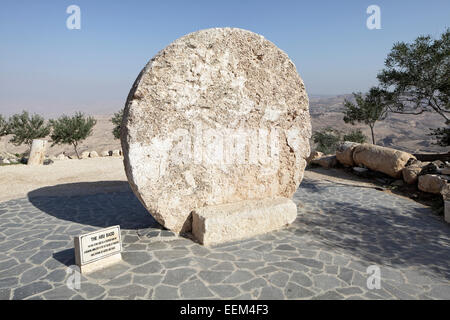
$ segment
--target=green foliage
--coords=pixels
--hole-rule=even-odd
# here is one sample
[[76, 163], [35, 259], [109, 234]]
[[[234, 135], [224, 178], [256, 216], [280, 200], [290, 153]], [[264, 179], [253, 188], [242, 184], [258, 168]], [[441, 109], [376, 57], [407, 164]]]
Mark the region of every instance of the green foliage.
[[359, 143], [364, 143], [367, 141], [367, 137], [364, 135], [360, 129], [356, 129], [358, 130], [353, 130], [349, 133], [344, 135], [343, 137], [343, 141], [349, 141]]
[[436, 137], [437, 142], [433, 144], [444, 147], [449, 146], [450, 146], [450, 129], [448, 126], [447, 128], [430, 129], [432, 132], [428, 135]]
[[44, 118], [42, 116], [35, 114], [30, 117], [28, 112], [24, 111], [20, 114], [15, 114], [9, 119], [7, 132], [13, 135], [12, 139], [9, 141], [16, 145], [20, 145], [24, 143], [31, 146], [32, 140], [45, 137], [50, 133], [50, 126], [45, 124]]
[[9, 124], [1, 114], [0, 115], [0, 137], [5, 135], [9, 134]]
[[120, 139], [120, 132], [122, 121], [124, 110], [123, 108], [116, 113], [115, 112], [113, 118], [111, 118], [111, 121], [114, 125], [113, 131], [112, 132], [115, 139]]
[[82, 141], [92, 134], [92, 130], [96, 123], [95, 119], [91, 117], [85, 117], [83, 113], [77, 112], [73, 117], [69, 117], [64, 115], [59, 118], [55, 120], [49, 120], [53, 127], [51, 138], [53, 142], [52, 146], [56, 144], [73, 144], [75, 152], [78, 158], [79, 158], [77, 147]]
[[360, 129], [350, 131], [349, 133], [343, 134], [341, 131], [327, 127], [327, 128], [314, 132], [312, 136], [313, 141], [316, 145], [315, 150], [321, 152], [325, 154], [331, 154], [335, 153], [338, 143], [345, 141], [349, 141], [358, 143], [362, 143], [366, 142], [367, 138]]
[[[438, 39], [434, 39], [430, 36], [420, 36], [412, 43], [399, 42], [394, 45], [385, 62], [385, 68], [377, 76], [386, 93], [389, 110], [392, 112], [410, 114], [420, 114], [426, 112], [435, 112], [445, 119], [446, 124], [450, 119], [450, 29], [447, 29]], [[435, 135], [438, 140], [438, 144], [443, 145], [448, 142], [442, 134], [449, 130], [444, 128]]]
[[312, 136], [314, 143], [316, 143], [316, 150], [324, 153], [325, 154], [330, 154], [335, 152], [338, 144], [341, 140], [341, 133], [337, 130], [328, 127], [322, 130], [314, 132]]
[[344, 101], [344, 119], [345, 123], [351, 123], [353, 126], [356, 122], [365, 124], [370, 127], [372, 138], [372, 143], [375, 144], [374, 131], [375, 121], [382, 120], [386, 117], [387, 111], [385, 100], [386, 92], [373, 86], [365, 96], [361, 93], [353, 93], [356, 103], [355, 104], [347, 100]]

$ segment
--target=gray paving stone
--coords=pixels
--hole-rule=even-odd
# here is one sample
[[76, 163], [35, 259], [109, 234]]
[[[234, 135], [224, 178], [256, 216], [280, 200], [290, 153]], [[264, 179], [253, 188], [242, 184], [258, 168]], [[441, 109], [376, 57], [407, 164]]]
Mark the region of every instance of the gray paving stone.
[[308, 287], [312, 286], [313, 282], [312, 281], [307, 274], [306, 274], [302, 272], [294, 272], [291, 276], [290, 281], [291, 281], [298, 284], [299, 285], [304, 287]]
[[142, 273], [146, 274], [159, 273], [163, 270], [163, 266], [160, 262], [156, 261], [152, 261], [150, 262], [133, 269], [132, 270], [133, 273]]
[[41, 247], [43, 242], [42, 240], [32, 240], [15, 249], [17, 251], [22, 251], [34, 249]]
[[0, 262], [0, 271], [6, 270], [14, 266], [18, 265], [18, 262], [14, 259], [9, 259], [9, 260], [2, 262]]
[[27, 270], [33, 267], [34, 266], [28, 263], [23, 263], [19, 265], [18, 265], [6, 270], [1, 272], [1, 277], [6, 277], [4, 278], [18, 276], [20, 275]]
[[242, 290], [247, 291], [251, 291], [252, 289], [264, 287], [268, 285], [266, 280], [262, 278], [255, 278], [257, 279], [253, 279], [241, 285]]
[[112, 288], [109, 292], [110, 296], [117, 296], [123, 299], [135, 299], [138, 297], [144, 297], [147, 293], [148, 289], [142, 286], [134, 284], [131, 284], [124, 287], [116, 288]]
[[153, 296], [154, 299], [162, 300], [166, 300], [179, 299], [178, 289], [175, 287], [168, 286], [164, 285], [160, 285], [155, 288]]
[[281, 271], [278, 271], [278, 272], [271, 274], [268, 280], [271, 284], [281, 288], [285, 287], [285, 286], [289, 279], [289, 274], [286, 273]]
[[254, 277], [253, 276], [250, 272], [242, 270], [237, 270], [235, 271], [222, 282], [225, 283], [241, 283], [246, 282], [252, 279]]
[[191, 268], [179, 268], [177, 269], [169, 270], [167, 271], [163, 281], [164, 285], [165, 284], [176, 286], [180, 285], [182, 283], [192, 276], [197, 271]]
[[11, 295], [11, 289], [9, 288], [1, 288], [0, 291], [0, 300], [9, 300]]
[[212, 297], [215, 295], [199, 280], [193, 280], [195, 281], [190, 281], [181, 285], [180, 289], [182, 297], [189, 299], [195, 299]]
[[43, 250], [50, 250], [63, 248], [67, 246], [68, 245], [68, 241], [51, 241], [45, 244], [40, 248]]
[[42, 295], [45, 299], [50, 300], [68, 300], [72, 297], [77, 294], [77, 291], [69, 288], [65, 285], [61, 286], [46, 292]]
[[42, 281], [37, 281], [39, 282], [34, 282], [30, 284], [16, 288], [13, 293], [13, 299], [16, 300], [21, 300], [33, 295], [52, 289], [52, 287], [49, 283]]
[[278, 270], [276, 267], [272, 266], [266, 266], [268, 267], [263, 267], [256, 270], [253, 272], [257, 275], [262, 275], [270, 273], [272, 273]]
[[20, 280], [21, 284], [27, 284], [32, 282], [42, 277], [47, 274], [47, 270], [44, 267], [38, 266], [24, 272], [21, 277]]
[[433, 286], [433, 287], [428, 294], [428, 296], [429, 296], [436, 299], [441, 299], [448, 300], [450, 296], [450, 284], [446, 284], [448, 285], [439, 285]]
[[280, 300], [285, 299], [283, 292], [282, 293], [281, 289], [272, 286], [262, 287], [261, 293], [258, 298], [260, 300]]
[[134, 266], [141, 265], [151, 260], [151, 255], [146, 252], [138, 251], [130, 251], [126, 252], [122, 252], [122, 259], [129, 264]]
[[241, 294], [240, 290], [235, 287], [236, 286], [228, 285], [212, 285], [208, 287], [214, 292], [221, 298], [233, 298]]
[[323, 290], [327, 291], [341, 286], [342, 284], [340, 280], [333, 276], [321, 274], [313, 277], [313, 282], [314, 286]]
[[134, 275], [133, 283], [141, 285], [148, 287], [153, 287], [161, 282], [163, 278], [163, 276], [159, 275]]
[[340, 267], [339, 274], [338, 273], [338, 278], [348, 284], [350, 284], [353, 278], [353, 270], [344, 267]]
[[211, 270], [216, 271], [231, 271], [235, 270], [235, 268], [232, 263], [228, 262], [224, 262], [220, 263], [211, 268]]
[[363, 291], [361, 288], [357, 287], [345, 287], [341, 288], [337, 288], [336, 291], [341, 294], [346, 295], [353, 295], [363, 293]]
[[314, 295], [314, 292], [306, 288], [300, 286], [292, 282], [289, 282], [286, 287], [285, 290], [285, 295], [287, 299], [299, 299], [311, 297]]
[[323, 269], [323, 263], [317, 260], [306, 258], [293, 258], [289, 260], [292, 260], [299, 263], [300, 264], [313, 268]]
[[204, 270], [206, 271], [200, 271], [198, 275], [203, 280], [207, 283], [212, 284], [216, 284], [222, 282], [226, 277], [230, 276], [231, 272], [229, 271], [210, 271]]
[[324, 293], [314, 297], [313, 299], [320, 300], [340, 300], [344, 299], [344, 296], [334, 291], [328, 291]]
[[104, 284], [104, 285], [109, 286], [115, 286], [113, 287], [119, 286], [123, 286], [128, 284], [131, 283], [132, 274], [130, 273], [114, 278]]
[[84, 296], [88, 299], [92, 299], [98, 297], [105, 292], [105, 288], [98, 284], [82, 282], [80, 287], [79, 294], [80, 294]]
[[12, 277], [8, 278], [4, 278], [0, 279], [0, 288], [7, 288], [12, 287], [18, 284], [19, 283], [19, 279], [16, 277]]
[[[258, 299], [262, 297], [282, 299], [449, 299], [448, 281], [450, 274], [448, 259], [450, 255], [450, 238], [447, 225], [428, 209], [412, 201], [374, 190], [305, 179], [294, 196], [294, 200], [303, 204], [299, 209], [299, 218], [289, 228], [247, 239], [208, 248], [164, 231], [146, 211], [131, 192], [109, 193], [71, 197], [31, 197], [0, 203], [0, 210], [8, 208], [7, 212], [0, 215], [0, 288], [0, 294], [7, 299], [55, 299], [59, 296], [65, 299], [132, 299], [198, 298], [193, 292], [197, 291], [206, 298]], [[66, 269], [73, 262], [73, 236], [117, 224], [121, 224], [124, 262], [82, 277], [82, 285], [93, 286], [86, 291], [70, 292], [65, 285]], [[366, 268], [374, 264], [381, 267], [381, 289], [368, 290]]]
[[164, 250], [160, 251], [155, 251], [154, 253], [157, 258], [161, 261], [163, 261], [177, 259], [186, 257], [186, 251], [182, 250]]
[[47, 275], [45, 276], [45, 280], [46, 280], [52, 283], [58, 283], [62, 282], [66, 279], [67, 275], [67, 273], [65, 269], [58, 269], [51, 272]]
[[125, 265], [120, 263], [120, 264], [113, 265], [107, 268], [90, 273], [88, 277], [92, 279], [109, 279], [114, 278], [122, 274], [128, 270], [129, 270], [129, 267]]

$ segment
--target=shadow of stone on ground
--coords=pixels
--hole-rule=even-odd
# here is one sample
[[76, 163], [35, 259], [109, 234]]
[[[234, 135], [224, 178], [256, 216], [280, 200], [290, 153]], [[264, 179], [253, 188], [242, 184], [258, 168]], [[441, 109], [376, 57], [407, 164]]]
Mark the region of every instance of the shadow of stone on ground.
[[[120, 225], [122, 229], [133, 229], [158, 228], [159, 224], [156, 221], [135, 196], [126, 182], [120, 181], [102, 181], [98, 182], [86, 182], [65, 184], [42, 188], [33, 191], [28, 193], [28, 199], [35, 207], [42, 211], [59, 219], [86, 225], [103, 228], [115, 225]], [[92, 193], [98, 191], [98, 193]]]
[[69, 248], [71, 249], [67, 249], [57, 252], [53, 253], [53, 258], [58, 261], [67, 266], [75, 265], [75, 253], [73, 248]]
[[[399, 267], [408, 267], [415, 266], [421, 269], [427, 269], [450, 280], [449, 260], [450, 254], [450, 228], [441, 218], [433, 214], [431, 209], [417, 204], [410, 200], [390, 195], [371, 189], [357, 189], [351, 186], [335, 186], [329, 183], [325, 184], [304, 180], [296, 194], [299, 199], [308, 195], [307, 206], [299, 209], [305, 214], [300, 215], [295, 224], [297, 231], [308, 233], [317, 241], [331, 249], [349, 252], [356, 257], [362, 260], [371, 261], [377, 264]], [[314, 206], [320, 207], [324, 214], [314, 214]]]

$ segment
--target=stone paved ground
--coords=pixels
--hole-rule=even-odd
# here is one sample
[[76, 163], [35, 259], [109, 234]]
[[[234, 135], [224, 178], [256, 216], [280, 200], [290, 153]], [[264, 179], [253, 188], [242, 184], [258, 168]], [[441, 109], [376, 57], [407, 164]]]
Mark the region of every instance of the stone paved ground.
[[[287, 229], [242, 241], [206, 248], [187, 239], [174, 236], [171, 232], [162, 229], [143, 208], [131, 192], [122, 192], [66, 197], [52, 197], [34, 196], [0, 203], [0, 299], [175, 299], [179, 298], [292, 299], [450, 299], [450, 228], [442, 219], [433, 215], [429, 209], [409, 200], [368, 188], [345, 186], [305, 179], [294, 198], [299, 205], [299, 216], [293, 225]], [[124, 248], [123, 255], [124, 262], [82, 278], [80, 290], [71, 290], [66, 285], [66, 268], [74, 263], [73, 248], [73, 236], [116, 224], [121, 224]], [[381, 268], [381, 289], [367, 289], [367, 266], [376, 264]]]

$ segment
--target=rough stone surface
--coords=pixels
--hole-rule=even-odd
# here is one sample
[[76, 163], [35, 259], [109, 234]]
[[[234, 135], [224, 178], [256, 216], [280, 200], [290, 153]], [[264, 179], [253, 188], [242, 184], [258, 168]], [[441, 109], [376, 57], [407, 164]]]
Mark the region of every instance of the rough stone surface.
[[118, 157], [122, 156], [122, 151], [118, 149], [115, 150], [114, 149], [111, 153], [111, 156]]
[[419, 176], [418, 182], [418, 186], [419, 190], [426, 192], [435, 194], [439, 194], [444, 187], [447, 185], [446, 179], [439, 175], [427, 174]]
[[45, 158], [45, 154], [47, 146], [47, 142], [46, 140], [38, 139], [33, 139], [30, 154], [27, 163], [29, 165], [43, 165], [44, 160]]
[[408, 166], [410, 167], [405, 167], [402, 171], [403, 180], [408, 184], [413, 184], [417, 183], [419, 174], [420, 173], [422, 169], [421, 167], [413, 166]]
[[353, 159], [353, 152], [355, 147], [359, 145], [358, 143], [347, 141], [341, 143], [337, 146], [336, 153], [336, 157], [338, 161], [342, 164], [346, 166], [355, 166], [355, 163]]
[[332, 168], [336, 166], [337, 164], [337, 160], [335, 155], [327, 155], [315, 159], [310, 162], [313, 164], [315, 164], [320, 166], [324, 168]]
[[190, 214], [195, 208], [247, 200], [281, 197], [291, 198], [301, 182], [307, 158], [310, 152], [309, 140], [311, 133], [308, 99], [303, 82], [299, 76], [294, 65], [286, 54], [262, 36], [240, 29], [225, 28], [203, 30], [189, 34], [175, 41], [156, 55], [141, 72], [129, 94], [125, 108], [121, 139], [126, 173], [132, 189], [156, 220], [167, 228], [177, 233], [191, 230]]
[[89, 151], [85, 151], [81, 153], [80, 157], [81, 159], [85, 159], [89, 158], [89, 153], [90, 155]]
[[96, 151], [92, 151], [89, 153], [89, 157], [91, 158], [95, 158], [99, 157], [98, 153]]
[[363, 165], [372, 170], [382, 172], [394, 178], [401, 178], [402, 171], [409, 159], [416, 158], [411, 154], [390, 148], [369, 144], [362, 144], [355, 147], [353, 153], [353, 159], [356, 165]]
[[292, 200], [284, 198], [276, 198], [278, 199], [256, 200], [249, 200], [226, 204], [204, 207], [194, 210], [192, 214], [192, 233], [196, 239], [205, 245], [215, 244], [233, 240], [236, 240], [279, 229], [292, 223], [295, 219], [297, 215], [297, 207]]
[[308, 158], [306, 160], [308, 164], [311, 162], [311, 161], [324, 156], [324, 154], [322, 152], [318, 151], [312, 151]]
[[68, 159], [66, 155], [63, 154], [59, 154], [56, 158], [56, 160], [67, 160]]

